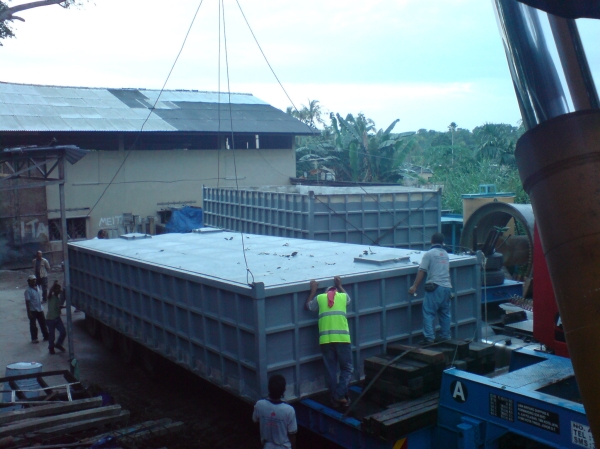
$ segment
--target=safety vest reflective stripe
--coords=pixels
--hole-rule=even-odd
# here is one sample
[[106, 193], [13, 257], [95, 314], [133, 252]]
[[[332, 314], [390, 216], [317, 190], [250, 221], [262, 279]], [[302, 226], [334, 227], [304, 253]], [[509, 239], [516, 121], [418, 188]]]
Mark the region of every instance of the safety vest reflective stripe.
[[341, 334], [342, 335], [349, 335], [349, 331], [337, 330], [332, 330], [328, 331], [321, 331], [319, 334], [320, 336], [325, 335]]
[[332, 311], [328, 312], [324, 312], [319, 314], [319, 318], [321, 318], [327, 316], [337, 315], [346, 316], [346, 312], [342, 311]]

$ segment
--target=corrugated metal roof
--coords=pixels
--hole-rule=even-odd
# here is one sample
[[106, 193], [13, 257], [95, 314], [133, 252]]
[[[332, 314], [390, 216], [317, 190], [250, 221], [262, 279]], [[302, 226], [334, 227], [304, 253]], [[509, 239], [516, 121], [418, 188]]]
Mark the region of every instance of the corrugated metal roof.
[[[163, 91], [158, 101], [160, 90], [91, 88], [78, 87], [42, 86], [0, 82], [0, 131], [52, 131], [75, 132], [106, 131], [111, 132], [138, 132], [156, 102], [155, 110], [144, 126], [143, 132], [172, 132], [176, 131], [195, 132], [230, 132], [229, 94], [225, 93], [171, 90]], [[234, 132], [252, 133], [313, 134], [313, 130], [301, 122], [250, 94], [231, 93], [231, 111]]]
[[0, 152], [0, 160], [9, 156], [13, 158], [46, 156], [56, 156], [54, 155], [64, 156], [69, 163], [74, 164], [86, 155], [89, 151], [80, 148], [74, 145], [58, 145], [56, 146], [32, 146], [8, 148], [5, 149]]

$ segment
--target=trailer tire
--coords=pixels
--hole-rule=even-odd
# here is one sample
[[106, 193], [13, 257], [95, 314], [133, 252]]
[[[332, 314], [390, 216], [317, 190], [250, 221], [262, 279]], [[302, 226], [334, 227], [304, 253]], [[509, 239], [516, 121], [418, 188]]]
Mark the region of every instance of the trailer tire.
[[92, 317], [86, 314], [85, 319], [85, 327], [88, 334], [93, 338], [98, 339], [100, 336], [100, 325], [99, 321]]
[[145, 373], [151, 381], [159, 381], [163, 379], [165, 375], [166, 371], [166, 362], [164, 358], [158, 354], [151, 350], [145, 347], [141, 347], [140, 356], [141, 361], [141, 365]]
[[492, 286], [501, 285], [504, 283], [505, 277], [503, 270], [500, 269], [496, 270], [487, 270], [482, 273], [482, 285], [489, 287]]
[[117, 345], [117, 339], [118, 335], [116, 331], [109, 327], [105, 325], [101, 324], [100, 332], [101, 334], [103, 346], [108, 350], [111, 351], [115, 349]]
[[119, 333], [118, 344], [119, 354], [122, 361], [126, 364], [131, 364], [135, 361], [137, 350], [137, 344], [131, 339]]
[[502, 254], [497, 252], [486, 258], [485, 269], [486, 271], [490, 270], [498, 270], [502, 268], [504, 263], [504, 258]]

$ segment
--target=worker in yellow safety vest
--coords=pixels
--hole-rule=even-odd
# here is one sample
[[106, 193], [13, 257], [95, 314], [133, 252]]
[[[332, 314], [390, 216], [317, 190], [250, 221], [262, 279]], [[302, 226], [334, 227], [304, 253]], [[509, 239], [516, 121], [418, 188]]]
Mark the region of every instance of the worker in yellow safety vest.
[[326, 370], [328, 385], [333, 407], [347, 407], [351, 404], [348, 395], [348, 388], [354, 369], [352, 357], [350, 332], [346, 314], [347, 306], [351, 302], [351, 298], [343, 288], [341, 278], [337, 275], [334, 279], [334, 286], [329, 288], [325, 293], [317, 295], [318, 283], [314, 280], [310, 280], [310, 292], [305, 305], [308, 310], [319, 312], [319, 342]]

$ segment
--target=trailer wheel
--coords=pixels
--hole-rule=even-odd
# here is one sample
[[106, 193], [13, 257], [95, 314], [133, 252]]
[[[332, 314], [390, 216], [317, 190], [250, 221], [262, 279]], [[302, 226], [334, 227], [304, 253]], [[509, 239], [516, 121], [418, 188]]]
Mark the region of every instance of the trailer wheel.
[[501, 285], [504, 283], [505, 277], [503, 270], [500, 269], [496, 270], [487, 270], [482, 273], [482, 285], [488, 286], [492, 286]]
[[142, 368], [151, 381], [157, 381], [162, 380], [166, 372], [166, 363], [165, 359], [153, 351], [145, 347], [141, 347], [140, 355]]
[[121, 334], [119, 334], [118, 342], [119, 354], [122, 361], [127, 364], [131, 364], [134, 362], [137, 350], [135, 342], [129, 338]]
[[497, 270], [502, 268], [503, 267], [504, 259], [503, 255], [500, 253], [496, 252], [486, 258], [486, 262], [485, 267], [486, 271], [491, 270]]
[[105, 325], [101, 324], [100, 327], [100, 331], [103, 345], [107, 350], [111, 351], [115, 349], [117, 345], [117, 332], [111, 328]]
[[87, 332], [91, 337], [96, 339], [100, 337], [100, 323], [94, 318], [86, 314], [85, 319], [85, 327]]

